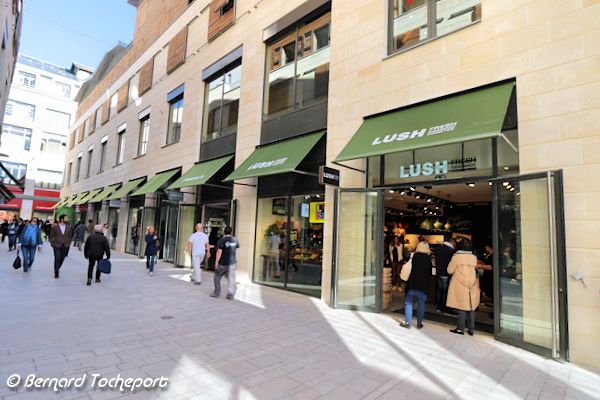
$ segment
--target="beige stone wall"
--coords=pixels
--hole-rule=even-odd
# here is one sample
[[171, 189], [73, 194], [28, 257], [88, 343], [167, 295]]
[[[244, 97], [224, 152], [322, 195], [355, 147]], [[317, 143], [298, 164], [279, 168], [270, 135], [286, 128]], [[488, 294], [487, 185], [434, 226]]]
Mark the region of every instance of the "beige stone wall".
[[[597, 317], [600, 307], [600, 242], [600, 214], [595, 203], [600, 197], [600, 123], [600, 3], [592, 0], [482, 0], [482, 22], [397, 55], [387, 57], [387, 3], [383, 0], [356, 1], [332, 0], [332, 17], [327, 159], [331, 162], [360, 126], [363, 116], [509, 78], [517, 79], [521, 171], [526, 172], [563, 168], [565, 173], [568, 272], [581, 271], [586, 275], [587, 290], [580, 282], [569, 281], [569, 329], [572, 361], [600, 367], [600, 323]], [[265, 59], [263, 30], [302, 2], [246, 0], [237, 0], [235, 24], [208, 45], [207, 38], [209, 0], [195, 0], [93, 104], [86, 104], [74, 126], [79, 125], [154, 55], [153, 87], [140, 98], [131, 98], [129, 106], [70, 150], [67, 160], [108, 134], [110, 138], [106, 172], [66, 187], [63, 196], [179, 166], [185, 170], [198, 160], [205, 90], [201, 75], [202, 70], [243, 44], [242, 79], [237, 141], [236, 166], [254, 150], [260, 135]], [[256, 188], [249, 186], [234, 185], [234, 198], [238, 200], [237, 231], [241, 244], [239, 266], [241, 279], [249, 279], [253, 262], [256, 209]], [[185, 82], [185, 105], [181, 142], [164, 148], [168, 113], [166, 93]], [[323, 300], [329, 301], [332, 249], [333, 189], [327, 188], [323, 285]], [[166, 74], [167, 45], [170, 39], [188, 24], [189, 28], [185, 63], [170, 75]], [[134, 159], [137, 150], [138, 112], [152, 106], [148, 155]], [[117, 126], [127, 121], [125, 163], [114, 169]], [[341, 182], [344, 187], [365, 186], [365, 175], [343, 169]], [[364, 169], [365, 163], [361, 160], [349, 164]], [[242, 182], [254, 185], [254, 178]]]
[[[597, 317], [600, 310], [600, 213], [596, 204], [600, 194], [600, 125], [600, 1], [522, 0], [482, 0], [482, 22], [401, 54], [386, 58], [386, 6], [375, 2], [348, 2], [344, 0], [333, 0], [332, 48], [327, 158], [331, 162], [360, 125], [362, 116], [391, 109], [516, 76], [517, 86], [520, 150], [520, 165], [522, 173], [563, 168], [565, 176], [564, 184], [568, 274], [579, 270], [584, 273], [588, 288], [570, 278], [568, 287], [571, 360], [583, 364], [600, 367], [600, 321]], [[362, 180], [344, 169], [342, 179], [344, 185], [362, 186]]]

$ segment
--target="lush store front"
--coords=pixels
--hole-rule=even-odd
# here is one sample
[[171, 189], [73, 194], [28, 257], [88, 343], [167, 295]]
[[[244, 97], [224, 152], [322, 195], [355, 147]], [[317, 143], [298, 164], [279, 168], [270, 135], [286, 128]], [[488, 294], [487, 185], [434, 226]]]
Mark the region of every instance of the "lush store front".
[[256, 177], [258, 193], [253, 276], [253, 280], [258, 283], [319, 297], [321, 293], [323, 231], [325, 202], [324, 187], [319, 183], [318, 176], [319, 166], [325, 163], [325, 132], [317, 132], [258, 147], [226, 180], [238, 180]]
[[[506, 81], [364, 118], [363, 124], [334, 161], [341, 165], [350, 160], [366, 159], [366, 188], [339, 189], [335, 226], [336, 256], [332, 302], [335, 307], [381, 311], [386, 309], [403, 313], [402, 293], [385, 283], [395, 278], [394, 270], [385, 267], [391, 249], [398, 244], [410, 252], [420, 240], [426, 240], [434, 253], [444, 240], [466, 238], [473, 242], [475, 255], [491, 267], [487, 272], [482, 268], [480, 282], [483, 294], [477, 320], [488, 324], [497, 339], [554, 358], [568, 359], [564, 227], [561, 171], [548, 171], [526, 175], [519, 174], [519, 140], [517, 119], [516, 89], [514, 81]], [[435, 315], [437, 287], [434, 268], [426, 313], [431, 310]]]

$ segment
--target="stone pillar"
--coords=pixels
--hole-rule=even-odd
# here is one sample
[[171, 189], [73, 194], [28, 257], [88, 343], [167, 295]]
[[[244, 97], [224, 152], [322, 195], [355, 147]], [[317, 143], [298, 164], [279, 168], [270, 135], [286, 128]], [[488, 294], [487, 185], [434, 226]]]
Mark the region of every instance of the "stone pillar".
[[[88, 203], [88, 205], [86, 219], [84, 222], [87, 225], [89, 219], [92, 219], [93, 221], [94, 210], [95, 212], [95, 207], [93, 203]], [[96, 223], [95, 221], [94, 223]]]
[[180, 189], [183, 194], [183, 198], [182, 203], [185, 204], [196, 204], [196, 187], [194, 186], [192, 187], [182, 188]]
[[34, 194], [35, 180], [31, 179], [25, 179], [25, 186], [23, 194], [22, 206], [19, 212], [19, 216], [24, 219], [31, 219], [33, 212], [33, 200]]
[[101, 210], [99, 216], [99, 221], [96, 223], [103, 225], [107, 223], [108, 223], [109, 211], [109, 201], [107, 200], [103, 200], [101, 204]]
[[119, 227], [116, 240], [116, 251], [125, 252], [127, 234], [128, 234], [129, 205], [129, 197], [121, 198], [121, 203], [119, 215]]

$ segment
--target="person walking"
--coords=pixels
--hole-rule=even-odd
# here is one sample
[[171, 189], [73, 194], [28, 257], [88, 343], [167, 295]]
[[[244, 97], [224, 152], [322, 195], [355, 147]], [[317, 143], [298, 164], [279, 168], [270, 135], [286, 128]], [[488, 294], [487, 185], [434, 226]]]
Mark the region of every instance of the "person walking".
[[452, 275], [449, 285], [446, 306], [457, 310], [458, 314], [457, 328], [450, 330], [452, 333], [464, 335], [465, 323], [465, 319], [467, 319], [469, 336], [474, 334], [475, 318], [475, 310], [478, 306], [480, 301], [480, 293], [479, 282], [476, 271], [477, 265], [477, 258], [472, 252], [472, 242], [468, 239], [463, 239], [457, 243], [458, 251], [453, 256], [448, 266], [448, 274]]
[[450, 238], [442, 243], [435, 252], [436, 282], [436, 295], [437, 313], [447, 313], [446, 303], [447, 297], [449, 278], [447, 270], [449, 264], [455, 251], [456, 244], [455, 240]]
[[[106, 253], [106, 259], [110, 259], [110, 248], [108, 240], [103, 234], [103, 229], [102, 225], [96, 225], [94, 229], [94, 234], [90, 235], [85, 242], [84, 249], [84, 256], [88, 261], [88, 268], [87, 281], [86, 285], [90, 287], [94, 268], [96, 266], [95, 280], [96, 284], [101, 282], [100, 277], [101, 272], [96, 265], [104, 256]], [[86, 226], [82, 222], [81, 226]]]
[[50, 236], [50, 243], [53, 248], [54, 254], [54, 274], [55, 280], [59, 278], [60, 269], [68, 252], [73, 233], [70, 225], [68, 222], [68, 216], [64, 214], [59, 216], [59, 221], [52, 226]]
[[223, 275], [227, 274], [228, 284], [228, 292], [226, 298], [229, 300], [233, 300], [236, 290], [236, 271], [237, 267], [236, 250], [240, 247], [238, 239], [234, 236], [232, 236], [232, 228], [228, 225], [224, 231], [224, 235], [217, 243], [217, 252], [215, 262], [214, 285], [214, 292], [209, 295], [216, 298], [220, 297], [221, 287], [220, 283]]
[[81, 251], [83, 243], [84, 243], [84, 238], [87, 228], [83, 221], [80, 221], [76, 226], [73, 233], [74, 237], [74, 247], [77, 247], [79, 251]]
[[425, 311], [425, 302], [427, 298], [428, 288], [432, 273], [432, 265], [430, 255], [431, 251], [428, 243], [424, 241], [418, 243], [412, 258], [412, 266], [409, 278], [406, 283], [405, 312], [405, 322], [399, 324], [405, 328], [410, 329], [412, 325], [413, 307], [415, 300], [418, 302], [417, 321], [417, 328], [420, 329], [423, 327], [423, 322]]
[[149, 226], [145, 238], [146, 247], [145, 251], [147, 271], [150, 276], [154, 276], [153, 275], [154, 266], [156, 262], [156, 258], [158, 250], [159, 240], [158, 235], [156, 234], [154, 226]]
[[87, 239], [87, 238], [95, 233], [95, 224], [94, 224], [92, 219], [90, 219], [89, 218], [88, 223], [86, 230], [86, 241]]
[[202, 223], [196, 223], [196, 231], [190, 236], [186, 245], [185, 253], [188, 255], [191, 249], [191, 253], [193, 268], [193, 280], [194, 284], [201, 285], [201, 271], [200, 266], [205, 257], [210, 258], [209, 238], [204, 231]]
[[16, 247], [16, 243], [19, 226], [15, 218], [11, 219], [7, 227], [8, 241], [8, 245], [9, 251], [13, 251]]
[[41, 249], [43, 244], [40, 227], [38, 225], [38, 218], [33, 218], [30, 223], [25, 226], [17, 240], [18, 240], [17, 246], [21, 249], [23, 256], [23, 272], [27, 273], [31, 267], [35, 259], [36, 249]]
[[0, 225], [1, 242], [4, 243], [5, 241], [5, 239], [8, 233], [8, 221], [5, 219], [2, 220], [4, 221]]

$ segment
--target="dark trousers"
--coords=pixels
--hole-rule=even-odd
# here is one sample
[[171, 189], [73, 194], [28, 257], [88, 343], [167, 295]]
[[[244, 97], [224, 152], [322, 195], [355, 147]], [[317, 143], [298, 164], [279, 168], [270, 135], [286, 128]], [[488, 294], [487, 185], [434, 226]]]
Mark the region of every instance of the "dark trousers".
[[457, 329], [461, 331], [464, 331], [465, 325], [465, 319], [468, 319], [468, 330], [472, 332], [473, 330], [474, 332], [475, 324], [475, 312], [473, 311], [469, 311], [457, 310], [458, 314]]
[[68, 252], [68, 246], [61, 245], [57, 247], [53, 247], [54, 255], [54, 268], [55, 276], [58, 276], [61, 267]]
[[9, 245], [9, 250], [14, 250], [16, 247], [16, 243], [17, 235], [15, 234], [9, 234], [8, 236], [9, 240], [8, 247]]
[[[89, 258], [88, 271], [87, 278], [88, 276], [88, 281], [91, 281], [93, 273], [94, 267], [98, 262], [98, 261], [102, 259], [94, 258]], [[95, 276], [96, 280], [99, 280], [101, 274], [100, 270], [96, 267], [96, 272]]]
[[436, 279], [437, 283], [436, 297], [437, 309], [444, 312], [447, 310], [446, 306], [449, 278], [448, 276], [442, 276], [438, 275]]
[[147, 255], [146, 263], [147, 265], [147, 269], [151, 272], [153, 272], [155, 263], [156, 261], [156, 255]]

